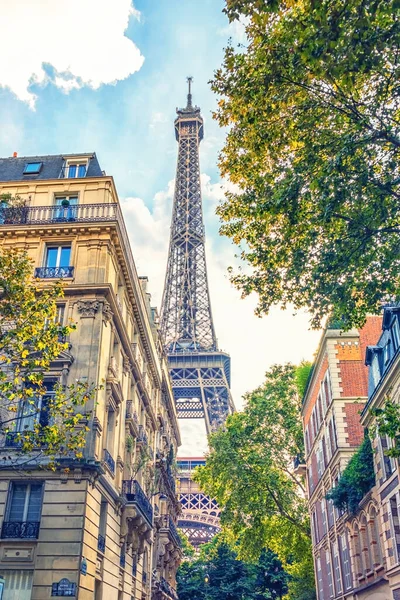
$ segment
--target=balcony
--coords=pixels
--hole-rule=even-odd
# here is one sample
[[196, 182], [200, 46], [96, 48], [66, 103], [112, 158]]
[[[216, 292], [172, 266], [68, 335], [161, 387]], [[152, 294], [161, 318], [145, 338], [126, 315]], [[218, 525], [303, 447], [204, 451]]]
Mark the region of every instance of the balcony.
[[4, 446], [10, 448], [21, 448], [23, 443], [23, 438], [21, 433], [19, 432], [7, 432], [6, 435], [5, 439]]
[[149, 500], [142, 489], [138, 481], [134, 480], [123, 480], [122, 492], [125, 496], [128, 504], [133, 504], [140, 512], [150, 526], [152, 528], [153, 518], [153, 509]]
[[100, 552], [105, 553], [105, 537], [101, 535], [98, 536], [97, 547]]
[[137, 437], [139, 433], [139, 419], [137, 414], [133, 408], [133, 404], [132, 400], [128, 400], [126, 404], [126, 422], [130, 429], [131, 434]]
[[74, 266], [68, 266], [66, 267], [44, 267], [36, 268], [34, 276], [40, 279], [52, 279], [69, 278], [73, 278]]
[[39, 534], [40, 522], [33, 522], [27, 521], [23, 522], [7, 521], [9, 522], [4, 521], [2, 526], [1, 537], [3, 539], [37, 539]]
[[148, 438], [143, 425], [139, 425], [139, 431], [137, 439], [137, 444], [142, 445], [147, 448], [148, 446]]
[[299, 457], [301, 456], [296, 456], [293, 460], [293, 470], [296, 475], [305, 476], [306, 474], [306, 465], [304, 461], [305, 460]]
[[175, 523], [170, 515], [163, 515], [160, 517], [161, 523], [161, 529], [167, 532], [171, 542], [177, 547], [180, 548], [182, 544], [181, 540], [178, 533]]
[[28, 224], [32, 225], [58, 223], [73, 221], [74, 222], [117, 221], [122, 222], [122, 215], [118, 203], [103, 203], [99, 204], [84, 204], [72, 205], [64, 207], [59, 205], [37, 206], [9, 207], [4, 207], [0, 206], [0, 226]]
[[104, 462], [108, 469], [112, 474], [114, 477], [115, 473], [115, 462], [110, 453], [107, 449], [104, 449]]
[[155, 587], [157, 591], [162, 592], [162, 594], [166, 596], [172, 600], [178, 600], [178, 596], [176, 591], [171, 585], [165, 578], [161, 577], [159, 581], [155, 582]]

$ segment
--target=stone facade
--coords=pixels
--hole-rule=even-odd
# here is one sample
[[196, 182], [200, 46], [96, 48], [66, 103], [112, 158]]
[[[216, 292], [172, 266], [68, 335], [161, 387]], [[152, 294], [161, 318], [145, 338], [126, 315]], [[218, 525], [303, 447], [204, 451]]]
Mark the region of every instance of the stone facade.
[[[36, 274], [44, 283], [60, 275], [65, 280], [65, 296], [59, 308], [65, 323], [71, 320], [78, 325], [69, 338], [69, 351], [53, 365], [49, 378], [71, 383], [78, 379], [102, 386], [88, 406], [90, 428], [82, 462], [71, 462], [69, 471], [48, 472], [32, 466], [23, 472], [2, 470], [0, 474], [0, 515], [2, 530], [0, 542], [0, 574], [5, 580], [4, 600], [44, 600], [57, 595], [67, 595], [84, 600], [134, 600], [175, 598], [175, 575], [181, 557], [180, 544], [175, 525], [179, 510], [175, 487], [174, 464], [180, 437], [168, 372], [159, 337], [156, 310], [151, 307], [146, 279], [137, 275], [113, 179], [100, 171], [95, 154], [69, 157], [38, 157], [14, 160], [41, 164], [39, 176], [19, 177], [10, 161], [10, 178], [0, 182], [0, 193], [18, 194], [25, 199], [27, 207], [22, 219], [4, 218], [0, 219], [0, 247], [24, 249], [33, 261]], [[68, 248], [69, 266], [49, 264], [49, 248]], [[28, 511], [15, 529], [11, 512], [19, 497]], [[36, 515], [28, 533], [29, 511]], [[61, 204], [63, 198], [69, 199], [69, 205]], [[7, 454], [16, 451], [7, 447]]]
[[[341, 514], [325, 497], [328, 491], [336, 484], [348, 461], [363, 439], [363, 428], [360, 422], [360, 413], [368, 399], [368, 370], [363, 363], [367, 345], [375, 343], [379, 336], [381, 318], [370, 317], [363, 329], [344, 332], [338, 329], [325, 329], [318, 351], [312, 374], [305, 395], [302, 411], [306, 453], [306, 464], [300, 467], [306, 475], [317, 591], [319, 600], [367, 598], [373, 584], [380, 580], [384, 568], [383, 560], [378, 551], [381, 534], [377, 517], [377, 504], [372, 497], [366, 498], [358, 519], [350, 523], [347, 514]], [[366, 555], [367, 551], [371, 554], [371, 561], [361, 569], [358, 563], [358, 552], [353, 532], [368, 528], [370, 532], [370, 545], [366, 551], [364, 535], [361, 551]], [[390, 597], [370, 596], [378, 600]]]

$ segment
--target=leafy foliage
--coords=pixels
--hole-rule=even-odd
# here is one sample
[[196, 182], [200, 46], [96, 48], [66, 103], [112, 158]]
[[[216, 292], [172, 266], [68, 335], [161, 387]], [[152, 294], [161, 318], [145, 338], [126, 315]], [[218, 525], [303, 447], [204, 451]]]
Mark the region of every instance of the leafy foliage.
[[[276, 552], [289, 572], [296, 574], [305, 581], [305, 589], [313, 589], [313, 583], [309, 518], [302, 478], [293, 473], [292, 458], [304, 454], [302, 425], [300, 417], [300, 400], [298, 384], [302, 387], [305, 373], [299, 371], [291, 364], [273, 366], [266, 374], [265, 384], [245, 396], [246, 404], [243, 412], [233, 414], [228, 418], [225, 428], [219, 430], [211, 436], [206, 466], [197, 470], [195, 477], [204, 491], [217, 500], [222, 510], [223, 530], [241, 559], [256, 560], [265, 546]], [[301, 589], [301, 581], [296, 579]]]
[[289, 576], [287, 572], [283, 569], [282, 564], [272, 551], [263, 551], [257, 564], [247, 563], [238, 559], [236, 553], [217, 537], [209, 544], [202, 547], [200, 554], [195, 560], [188, 562], [183, 562], [177, 574], [178, 592], [180, 600], [193, 600], [193, 598], [212, 600], [277, 600], [287, 593]]
[[383, 407], [372, 409], [371, 413], [375, 418], [374, 426], [371, 430], [371, 434], [377, 434], [382, 437], [387, 435], [393, 442], [393, 446], [390, 448], [385, 450], [385, 454], [396, 459], [400, 457], [400, 405], [388, 399], [385, 402]]
[[252, 271], [233, 274], [232, 281], [247, 295], [255, 291], [259, 296], [258, 313], [267, 313], [273, 304], [309, 307], [313, 326], [318, 327], [327, 313], [341, 320], [345, 328], [362, 325], [368, 313], [376, 314], [384, 298], [400, 299], [399, 249], [400, 237], [399, 104], [400, 100], [398, 46], [400, 27], [398, 0], [241, 0], [226, 0], [225, 11], [231, 22], [246, 17], [247, 46], [236, 49], [230, 46], [226, 49], [223, 65], [215, 74], [211, 88], [220, 97], [215, 117], [221, 126], [229, 128], [220, 163], [221, 172], [237, 185], [237, 193], [229, 193], [218, 211], [222, 221], [221, 231], [241, 247], [243, 259], [252, 267]]
[[373, 459], [373, 452], [370, 439], [367, 434], [362, 443], [350, 460], [343, 472], [337, 485], [327, 494], [327, 498], [333, 501], [334, 506], [340, 510], [347, 510], [351, 515], [357, 512], [359, 503], [367, 492], [372, 488], [375, 483], [375, 477]]
[[[14, 433], [14, 444], [19, 447], [20, 453], [28, 455], [25, 464], [44, 456], [47, 464], [54, 468], [56, 457], [65, 456], [82, 457], [82, 450], [85, 444], [87, 415], [80, 411], [96, 391], [84, 383], [78, 381], [66, 388], [59, 382], [54, 388], [53, 393], [49, 394], [44, 385], [44, 376], [53, 361], [69, 347], [64, 338], [75, 326], [64, 326], [57, 322], [57, 301], [63, 297], [62, 285], [58, 282], [44, 289], [32, 279], [32, 263], [24, 252], [13, 250], [3, 250], [0, 255], [0, 433], [3, 437]], [[3, 468], [10, 468], [13, 463], [22, 465], [19, 457], [6, 461]], [[39, 400], [45, 396], [47, 401], [41, 404]]]

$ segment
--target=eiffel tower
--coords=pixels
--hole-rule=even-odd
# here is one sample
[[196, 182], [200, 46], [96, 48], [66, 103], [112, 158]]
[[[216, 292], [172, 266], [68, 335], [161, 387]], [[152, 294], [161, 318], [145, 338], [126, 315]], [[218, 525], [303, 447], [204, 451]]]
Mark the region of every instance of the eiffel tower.
[[[198, 106], [193, 106], [191, 88], [192, 80], [189, 76], [186, 108], [177, 109], [177, 117], [174, 122], [176, 139], [179, 145], [169, 251], [161, 314], [161, 331], [167, 355], [178, 419], [203, 419], [207, 435], [219, 427], [234, 410], [230, 389], [230, 355], [219, 350], [212, 317], [207, 275], [199, 159], [199, 146], [204, 134], [203, 119]], [[195, 544], [207, 541], [219, 529], [218, 508], [213, 500], [202, 494], [190, 477], [190, 470], [181, 471], [181, 500], [183, 512], [178, 525], [189, 534], [189, 539]], [[192, 464], [192, 457], [186, 458], [177, 463]]]

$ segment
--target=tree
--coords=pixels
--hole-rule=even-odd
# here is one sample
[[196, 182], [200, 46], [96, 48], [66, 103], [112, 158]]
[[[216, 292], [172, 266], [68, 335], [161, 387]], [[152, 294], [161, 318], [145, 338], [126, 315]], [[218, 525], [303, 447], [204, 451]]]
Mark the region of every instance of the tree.
[[[32, 263], [24, 252], [11, 249], [0, 251], [0, 436], [19, 451], [11, 457], [3, 456], [5, 460], [0, 469], [31, 464], [40, 458], [42, 463], [54, 468], [58, 457], [65, 456], [81, 458], [87, 430], [86, 422], [88, 415], [81, 412], [86, 402], [96, 391], [87, 384], [79, 381], [67, 387], [60, 382], [50, 389], [45, 385], [45, 376], [54, 360], [68, 348], [65, 338], [75, 326], [64, 326], [57, 321], [57, 303], [63, 296], [63, 289], [60, 281], [43, 288], [32, 276]], [[21, 454], [27, 455], [21, 460]]]
[[313, 589], [313, 571], [311, 553], [310, 526], [303, 479], [293, 472], [293, 458], [304, 456], [303, 436], [300, 412], [301, 401], [297, 386], [299, 381], [304, 389], [304, 372], [307, 365], [303, 364], [299, 370], [291, 364], [273, 366], [266, 374], [265, 384], [245, 396], [246, 404], [243, 412], [235, 413], [228, 418], [225, 427], [212, 434], [209, 441], [210, 449], [205, 467], [198, 469], [195, 476], [203, 491], [216, 499], [222, 511], [223, 530], [233, 542], [241, 559], [256, 560], [264, 548], [268, 547], [275, 551], [283, 562], [285, 569], [294, 574], [297, 585], [303, 582], [305, 590]]
[[193, 600], [193, 598], [208, 600], [278, 600], [287, 592], [288, 573], [284, 571], [281, 563], [272, 551], [263, 551], [259, 561], [255, 563], [246, 562], [239, 559], [234, 551], [225, 543], [221, 537], [217, 536], [208, 544], [202, 546], [200, 553], [195, 560], [182, 563], [177, 575], [177, 590], [180, 600]]
[[330, 490], [326, 497], [331, 500], [336, 508], [340, 510], [346, 510], [351, 514], [355, 514], [359, 507], [359, 503], [367, 492], [375, 485], [375, 477], [373, 455], [371, 441], [367, 433], [363, 441], [346, 466], [336, 486]]
[[399, 35], [398, 0], [226, 0], [225, 11], [230, 21], [245, 19], [248, 44], [235, 49], [231, 45], [226, 49], [224, 61], [211, 83], [213, 91], [219, 96], [218, 109], [214, 116], [222, 127], [230, 127], [220, 159], [221, 173], [238, 186], [238, 193], [228, 193], [225, 201], [218, 209], [222, 222], [221, 231], [241, 247], [241, 258], [252, 267], [250, 272], [240, 271], [232, 274], [232, 281], [247, 295], [255, 291], [259, 296], [258, 314], [267, 313], [272, 305], [308, 307], [315, 328], [328, 313], [340, 319], [346, 328], [364, 324], [367, 313], [376, 314], [385, 298], [400, 300], [399, 248], [400, 244], [400, 178], [399, 161], [400, 139]]

